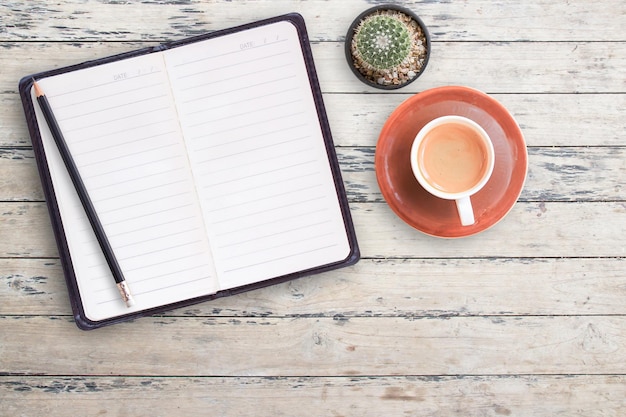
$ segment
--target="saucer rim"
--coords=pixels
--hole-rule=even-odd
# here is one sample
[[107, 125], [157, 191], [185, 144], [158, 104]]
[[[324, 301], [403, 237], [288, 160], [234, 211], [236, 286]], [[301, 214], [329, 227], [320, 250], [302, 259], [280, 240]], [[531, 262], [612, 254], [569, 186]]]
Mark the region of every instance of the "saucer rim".
[[[516, 120], [504, 105], [493, 97], [479, 90], [470, 87], [451, 85], [432, 88], [413, 95], [397, 106], [387, 119], [381, 130], [378, 138], [375, 156], [375, 172], [378, 185], [384, 200], [395, 214], [408, 225], [422, 233], [429, 236], [446, 239], [455, 239], [472, 236], [490, 229], [502, 221], [511, 211], [517, 202], [524, 188], [528, 173], [528, 154], [527, 145], [523, 133]], [[386, 192], [393, 189], [390, 182], [383, 182], [381, 178], [383, 170], [381, 161], [383, 157], [379, 151], [379, 144], [386, 139], [383, 135], [393, 124], [398, 123], [396, 119], [409, 107], [426, 100], [433, 95], [441, 95], [443, 99], [458, 95], [468, 94], [472, 96], [478, 96], [494, 105], [505, 116], [495, 117], [492, 112], [486, 112], [495, 123], [502, 127], [502, 117], [508, 118], [509, 125], [515, 130], [514, 135], [503, 138], [510, 141], [512, 136], [519, 156], [511, 167], [511, 173], [523, 167], [519, 189], [512, 200], [499, 216], [494, 216], [492, 220], [479, 227], [455, 227], [443, 228], [440, 233], [424, 230], [415, 220], [415, 216], [409, 217], [399, 209], [396, 198]], [[451, 99], [467, 105], [467, 100], [458, 100]], [[510, 188], [510, 182], [504, 189], [505, 191]], [[496, 207], [503, 198], [496, 200]], [[469, 230], [463, 234], [464, 228]], [[456, 232], [446, 232], [451, 229]]]

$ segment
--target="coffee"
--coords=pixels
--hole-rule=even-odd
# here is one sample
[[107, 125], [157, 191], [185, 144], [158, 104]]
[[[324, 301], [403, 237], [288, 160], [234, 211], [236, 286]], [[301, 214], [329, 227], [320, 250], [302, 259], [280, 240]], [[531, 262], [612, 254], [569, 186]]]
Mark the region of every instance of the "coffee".
[[489, 154], [488, 145], [479, 132], [466, 124], [451, 121], [436, 126], [425, 135], [417, 150], [418, 166], [425, 180], [433, 187], [445, 193], [461, 193], [471, 189], [480, 182], [489, 170]]

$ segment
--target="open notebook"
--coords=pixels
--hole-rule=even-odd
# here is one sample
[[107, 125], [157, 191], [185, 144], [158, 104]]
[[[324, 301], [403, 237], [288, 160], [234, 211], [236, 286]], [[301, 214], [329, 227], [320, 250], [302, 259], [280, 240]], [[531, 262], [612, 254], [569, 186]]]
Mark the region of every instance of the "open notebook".
[[[302, 18], [294, 13], [190, 39], [25, 77], [19, 85], [78, 326], [88, 329], [354, 263], [358, 260], [358, 249]], [[46, 93], [115, 254], [135, 297], [135, 307], [125, 307], [31, 88], [33, 76]]]

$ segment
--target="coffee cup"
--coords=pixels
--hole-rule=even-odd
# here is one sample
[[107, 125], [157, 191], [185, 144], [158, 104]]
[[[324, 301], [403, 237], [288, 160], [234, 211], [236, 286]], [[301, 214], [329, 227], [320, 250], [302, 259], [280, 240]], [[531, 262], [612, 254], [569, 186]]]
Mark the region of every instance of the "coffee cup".
[[419, 131], [412, 144], [410, 155], [410, 161], [413, 173], [420, 184], [426, 191], [439, 198], [455, 201], [461, 224], [466, 227], [475, 223], [475, 217], [470, 197], [484, 187], [492, 174], [495, 161], [495, 154], [492, 142], [489, 136], [481, 126], [472, 120], [461, 116], [449, 115], [437, 118], [429, 122]]

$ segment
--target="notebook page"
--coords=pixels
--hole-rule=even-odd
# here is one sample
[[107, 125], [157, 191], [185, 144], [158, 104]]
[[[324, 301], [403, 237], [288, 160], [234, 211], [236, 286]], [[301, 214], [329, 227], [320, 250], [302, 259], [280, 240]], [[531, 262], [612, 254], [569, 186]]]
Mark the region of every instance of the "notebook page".
[[124, 274], [136, 301], [135, 307], [127, 308], [122, 301], [89, 222], [37, 103], [38, 121], [86, 315], [93, 321], [215, 292], [217, 287], [208, 244], [174, 107], [161, 55], [151, 54], [43, 79], [38, 82], [46, 94]]
[[279, 22], [165, 51], [166, 62], [196, 183], [222, 289], [235, 287], [343, 260], [349, 256], [350, 249], [316, 111], [296, 28], [291, 22]]

